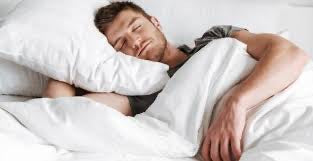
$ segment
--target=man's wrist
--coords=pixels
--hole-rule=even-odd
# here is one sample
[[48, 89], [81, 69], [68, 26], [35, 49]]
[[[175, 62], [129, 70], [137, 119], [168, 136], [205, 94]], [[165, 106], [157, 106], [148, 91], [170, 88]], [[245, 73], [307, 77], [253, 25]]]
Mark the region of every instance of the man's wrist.
[[234, 90], [234, 91], [230, 97], [229, 96], [228, 102], [227, 102], [229, 106], [235, 108], [239, 108], [243, 109], [248, 110], [248, 108], [246, 104], [246, 101], [244, 100], [244, 96], [241, 90], [240, 89], [239, 85], [237, 85]]

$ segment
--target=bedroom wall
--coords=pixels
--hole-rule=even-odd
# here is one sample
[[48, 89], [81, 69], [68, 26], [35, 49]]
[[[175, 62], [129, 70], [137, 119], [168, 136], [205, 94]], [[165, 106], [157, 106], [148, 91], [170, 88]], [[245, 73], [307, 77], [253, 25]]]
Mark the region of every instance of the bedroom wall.
[[282, 17], [281, 27], [282, 26], [287, 26], [290, 32], [290, 36], [293, 41], [294, 42], [308, 52], [313, 58], [313, 4], [312, 2], [312, 7], [297, 6], [293, 6], [293, 5], [289, 6]]
[[[196, 0], [198, 1], [187, 0], [183, 1], [179, 0], [160, 0], [156, 1], [138, 0], [133, 0], [141, 5], [150, 13], [158, 18], [163, 26], [164, 31], [170, 40], [172, 40], [177, 44], [181, 44], [185, 43], [189, 45], [193, 44], [192, 40], [202, 35], [209, 27], [214, 25], [229, 24], [247, 28], [249, 31], [258, 33], [265, 32], [276, 33], [283, 30], [289, 30], [290, 39], [299, 46], [309, 53], [313, 58], [313, 6], [310, 7], [298, 5], [290, 5], [290, 3], [295, 3], [287, 0], [235, 0], [231, 1], [227, 0]], [[296, 0], [297, 3], [303, 0]]]

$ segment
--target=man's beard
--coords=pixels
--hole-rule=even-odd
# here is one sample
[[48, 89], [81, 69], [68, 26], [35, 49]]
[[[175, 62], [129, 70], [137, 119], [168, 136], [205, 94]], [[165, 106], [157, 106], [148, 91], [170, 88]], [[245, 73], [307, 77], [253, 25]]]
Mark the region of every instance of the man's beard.
[[156, 61], [159, 62], [163, 59], [165, 52], [167, 44], [167, 41], [165, 36], [158, 28], [155, 32], [156, 36], [158, 39], [160, 43], [160, 44], [156, 46], [156, 49], [153, 49], [157, 52], [153, 55], [155, 56], [152, 61]]

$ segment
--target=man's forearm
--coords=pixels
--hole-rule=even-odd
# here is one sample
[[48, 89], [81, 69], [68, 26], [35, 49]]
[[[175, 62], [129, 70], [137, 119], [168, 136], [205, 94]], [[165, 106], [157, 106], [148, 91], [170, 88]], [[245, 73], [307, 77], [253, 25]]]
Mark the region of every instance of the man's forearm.
[[298, 78], [302, 71], [304, 66], [311, 59], [305, 52], [294, 45], [290, 43], [285, 43], [279, 44], [274, 44], [270, 46], [264, 51], [265, 53], [248, 77], [238, 84], [238, 90], [236, 90], [235, 97], [239, 102], [239, 104], [248, 110], [249, 109], [261, 102], [272, 96], [285, 88]]

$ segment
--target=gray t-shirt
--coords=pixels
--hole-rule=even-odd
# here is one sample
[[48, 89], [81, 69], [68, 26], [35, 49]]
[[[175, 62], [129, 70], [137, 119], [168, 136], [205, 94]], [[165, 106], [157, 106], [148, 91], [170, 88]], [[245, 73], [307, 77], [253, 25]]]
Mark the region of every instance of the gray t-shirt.
[[[215, 26], [211, 28], [203, 34], [203, 36], [195, 40], [195, 47], [191, 48], [186, 45], [179, 46], [178, 49], [180, 50], [188, 56], [187, 60], [181, 64], [175, 67], [168, 70], [168, 73], [171, 78], [179, 68], [192, 56], [196, 53], [203, 47], [213, 40], [221, 38], [230, 37], [232, 32], [236, 31], [245, 30], [245, 29], [229, 25], [222, 25], [220, 26]], [[135, 115], [141, 113], [147, 110], [149, 106], [153, 103], [157, 96], [162, 90], [161, 90], [157, 92], [149, 95], [133, 96], [127, 96], [132, 110], [134, 116]]]

